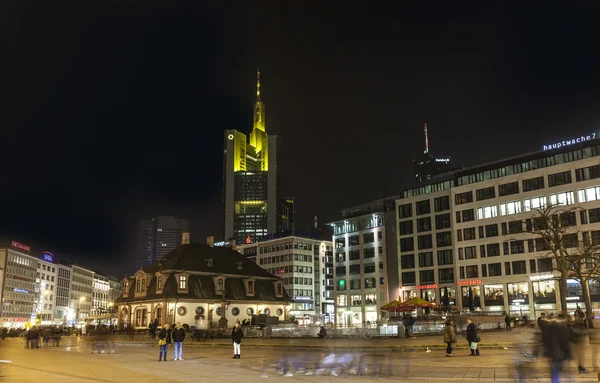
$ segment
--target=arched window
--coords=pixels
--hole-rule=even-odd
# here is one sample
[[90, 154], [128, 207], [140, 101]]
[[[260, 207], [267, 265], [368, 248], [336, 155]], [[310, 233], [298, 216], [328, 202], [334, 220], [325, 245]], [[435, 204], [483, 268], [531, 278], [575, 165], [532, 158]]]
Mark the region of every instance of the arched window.
[[162, 307], [157, 307], [155, 310], [155, 319], [158, 319], [159, 323], [162, 321]]

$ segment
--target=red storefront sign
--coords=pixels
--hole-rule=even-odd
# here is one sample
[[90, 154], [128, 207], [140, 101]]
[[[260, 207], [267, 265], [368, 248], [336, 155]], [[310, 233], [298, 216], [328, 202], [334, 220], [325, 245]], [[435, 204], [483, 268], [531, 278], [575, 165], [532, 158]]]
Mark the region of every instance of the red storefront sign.
[[438, 284], [433, 284], [431, 285], [423, 285], [417, 286], [417, 289], [434, 289], [438, 288]]
[[11, 246], [12, 246], [19, 249], [29, 252], [31, 250], [30, 246], [25, 245], [16, 241], [12, 240], [11, 242]]
[[481, 284], [482, 282], [482, 280], [478, 279], [471, 280], [459, 281], [458, 280], [458, 285], [474, 285]]

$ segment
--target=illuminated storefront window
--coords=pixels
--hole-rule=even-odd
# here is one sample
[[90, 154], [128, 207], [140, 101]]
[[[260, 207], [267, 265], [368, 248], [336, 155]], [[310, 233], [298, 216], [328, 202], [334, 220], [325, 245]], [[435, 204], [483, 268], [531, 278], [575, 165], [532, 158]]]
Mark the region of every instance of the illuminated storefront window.
[[526, 281], [522, 283], [510, 283], [507, 285], [508, 289], [508, 294], [509, 304], [519, 303], [522, 304], [529, 304], [529, 285]]
[[533, 285], [534, 303], [556, 303], [556, 296], [555, 285], [554, 280], [549, 279], [551, 280], [534, 281]]
[[448, 300], [447, 304], [451, 306], [456, 305], [456, 288], [454, 287], [443, 287], [439, 289], [440, 303], [443, 307], [446, 303], [445, 302], [446, 297], [445, 296], [446, 292], [444, 291], [447, 291], [447, 300]]
[[485, 306], [504, 306], [504, 290], [503, 285], [499, 284], [495, 285], [484, 285], [485, 301]]
[[421, 298], [429, 302], [435, 303], [436, 301], [436, 289], [430, 288], [432, 289], [422, 289], [420, 290]]
[[479, 286], [462, 286], [462, 297], [463, 309], [475, 309], [481, 307], [481, 290]]
[[417, 298], [417, 294], [416, 290], [404, 290], [402, 300], [403, 302], [413, 298]]

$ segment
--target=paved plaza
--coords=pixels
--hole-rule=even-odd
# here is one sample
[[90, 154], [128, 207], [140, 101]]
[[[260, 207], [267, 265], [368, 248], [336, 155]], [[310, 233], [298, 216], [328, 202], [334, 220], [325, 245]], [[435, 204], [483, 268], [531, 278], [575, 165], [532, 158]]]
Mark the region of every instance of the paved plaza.
[[[382, 381], [421, 382], [426, 380], [445, 381], [515, 382], [517, 375], [516, 365], [523, 360], [518, 345], [481, 349], [481, 357], [469, 357], [467, 349], [457, 349], [453, 358], [444, 357], [444, 351], [436, 348], [428, 352], [424, 349], [403, 347], [387, 348], [387, 340], [357, 341], [339, 339], [333, 348], [303, 348], [302, 342], [314, 342], [310, 339], [248, 340], [242, 343], [242, 359], [231, 359], [233, 350], [225, 346], [228, 341], [224, 340], [184, 347], [184, 361], [172, 361], [172, 346], [169, 350], [170, 360], [158, 363], [158, 346], [144, 342], [130, 342], [118, 340], [115, 354], [92, 354], [90, 340], [73, 336], [63, 338], [60, 347], [51, 347], [34, 350], [25, 349], [23, 339], [7, 339], [0, 342], [0, 382], [235, 382], [278, 381], [301, 382], [340, 382], [343, 377], [353, 381], [372, 381], [374, 377]], [[525, 369], [530, 382], [549, 382], [545, 359], [530, 363]], [[593, 373], [582, 374], [567, 372], [565, 381], [598, 382]], [[431, 338], [395, 339], [399, 345], [437, 343]], [[527, 336], [527, 332], [504, 335], [485, 335], [489, 341], [497, 336], [518, 340]], [[381, 350], [365, 348], [367, 343], [383, 346]], [[568, 367], [572, 371], [575, 366], [572, 362]], [[267, 347], [270, 341], [275, 347]], [[255, 348], [251, 343], [261, 344]], [[352, 350], [351, 345], [360, 345]], [[287, 343], [289, 347], [280, 347]]]

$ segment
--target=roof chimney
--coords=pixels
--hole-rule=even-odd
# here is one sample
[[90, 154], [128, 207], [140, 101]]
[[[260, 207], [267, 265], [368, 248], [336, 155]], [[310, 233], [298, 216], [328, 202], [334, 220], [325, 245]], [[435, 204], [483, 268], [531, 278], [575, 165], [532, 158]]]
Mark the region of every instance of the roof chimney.
[[182, 240], [181, 244], [183, 245], [187, 244], [190, 244], [190, 233], [186, 231], [183, 231], [182, 234]]
[[229, 241], [230, 247], [232, 250], [236, 250], [236, 240], [234, 239], [230, 239]]
[[208, 236], [207, 239], [207, 243], [210, 247], [214, 247], [214, 236]]

